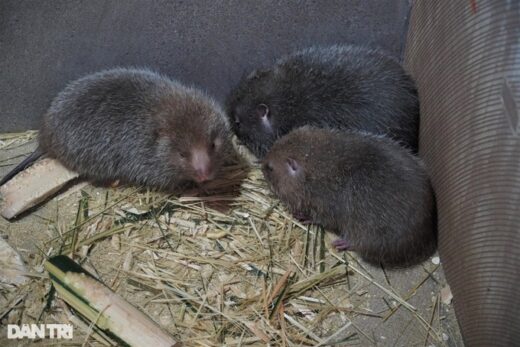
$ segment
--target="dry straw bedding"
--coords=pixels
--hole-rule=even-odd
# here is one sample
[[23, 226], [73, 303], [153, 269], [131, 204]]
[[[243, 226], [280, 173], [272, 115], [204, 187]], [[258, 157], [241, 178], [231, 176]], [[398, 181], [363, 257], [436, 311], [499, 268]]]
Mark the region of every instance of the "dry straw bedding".
[[[336, 253], [330, 246], [331, 236], [318, 227], [305, 225], [295, 220], [271, 193], [257, 165], [249, 163], [234, 163], [226, 167], [225, 179], [211, 183], [202, 189], [188, 191], [180, 196], [162, 194], [130, 187], [101, 188], [83, 184], [54, 199], [44, 208], [56, 210], [45, 214], [37, 209], [34, 213], [39, 219], [39, 230], [30, 231], [44, 236], [34, 239], [34, 249], [27, 259], [32, 279], [27, 285], [15, 291], [8, 285], [3, 285], [0, 312], [3, 322], [67, 322], [71, 319], [76, 327], [76, 335], [85, 345], [97, 344], [95, 335], [53, 292], [42, 265], [47, 257], [59, 254], [68, 254], [108, 286], [145, 312], [187, 346], [260, 345], [284, 346], [355, 345], [363, 341], [376, 342], [371, 333], [354, 322], [353, 318], [364, 315], [385, 321], [399, 310], [407, 310], [426, 340], [441, 346], [442, 337], [434, 318], [439, 315], [438, 300], [433, 303], [431, 316], [422, 315], [408, 301], [439, 266], [429, 263], [425, 267], [424, 275], [405, 296], [399, 295], [387, 281], [376, 280], [372, 272], [381, 271], [359, 261], [354, 254]], [[12, 149], [34, 140], [36, 132], [0, 136], [0, 150]], [[364, 294], [373, 286], [390, 304], [382, 311], [369, 310], [364, 304]], [[9, 165], [21, 161], [20, 156], [1, 161], [0, 165]]]

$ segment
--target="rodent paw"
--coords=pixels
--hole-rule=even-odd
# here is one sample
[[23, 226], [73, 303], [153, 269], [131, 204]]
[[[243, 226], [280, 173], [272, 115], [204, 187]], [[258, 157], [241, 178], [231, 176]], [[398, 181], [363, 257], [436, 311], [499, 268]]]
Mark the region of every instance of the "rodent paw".
[[305, 225], [313, 224], [313, 221], [309, 217], [304, 214], [300, 212], [295, 212], [297, 213], [293, 213], [293, 217], [299, 221], [301, 223]]
[[333, 241], [332, 244], [336, 249], [338, 251], [346, 251], [350, 249], [350, 245], [349, 242], [343, 239], [337, 239]]

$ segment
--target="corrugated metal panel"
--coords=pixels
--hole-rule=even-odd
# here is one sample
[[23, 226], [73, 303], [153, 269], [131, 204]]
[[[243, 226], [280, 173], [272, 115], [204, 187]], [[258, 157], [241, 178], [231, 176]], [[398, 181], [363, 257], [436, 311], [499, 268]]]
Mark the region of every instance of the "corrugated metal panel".
[[452, 288], [456, 312], [465, 342], [469, 346], [509, 346], [520, 345], [520, 66], [520, 1], [435, 0], [431, 1], [416, 1], [412, 9], [405, 56], [406, 66], [417, 81], [421, 100], [421, 119], [420, 152], [429, 167], [437, 197], [439, 220], [439, 250], [447, 278]]

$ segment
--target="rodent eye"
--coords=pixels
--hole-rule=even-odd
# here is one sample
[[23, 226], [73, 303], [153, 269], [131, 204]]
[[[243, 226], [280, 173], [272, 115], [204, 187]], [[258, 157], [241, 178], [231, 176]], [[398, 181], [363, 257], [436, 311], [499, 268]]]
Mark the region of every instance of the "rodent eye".
[[180, 152], [179, 155], [182, 159], [186, 159], [188, 156], [189, 155], [185, 152]]
[[211, 144], [211, 149], [212, 151], [216, 149], [221, 146], [222, 140], [218, 137], [214, 139]]
[[268, 161], [266, 162], [264, 162], [263, 167], [265, 171], [272, 172], [274, 168], [273, 167], [272, 163]]
[[269, 112], [269, 108], [266, 104], [262, 103], [258, 104], [255, 111], [257, 115], [257, 116], [263, 118], [267, 118], [270, 116]]

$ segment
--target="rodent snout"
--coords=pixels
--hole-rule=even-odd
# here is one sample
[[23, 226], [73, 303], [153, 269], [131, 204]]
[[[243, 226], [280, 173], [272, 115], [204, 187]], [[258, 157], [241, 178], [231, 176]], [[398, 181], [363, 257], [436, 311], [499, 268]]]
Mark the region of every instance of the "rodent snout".
[[211, 161], [207, 152], [208, 151], [196, 149], [192, 151], [191, 164], [195, 174], [193, 179], [197, 182], [200, 183], [211, 180], [213, 178], [213, 174], [211, 166]]
[[195, 171], [196, 175], [195, 179], [198, 183], [202, 183], [210, 180], [214, 177], [211, 176], [213, 176], [210, 169], [206, 168], [202, 168], [204, 169], [196, 169]]

